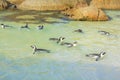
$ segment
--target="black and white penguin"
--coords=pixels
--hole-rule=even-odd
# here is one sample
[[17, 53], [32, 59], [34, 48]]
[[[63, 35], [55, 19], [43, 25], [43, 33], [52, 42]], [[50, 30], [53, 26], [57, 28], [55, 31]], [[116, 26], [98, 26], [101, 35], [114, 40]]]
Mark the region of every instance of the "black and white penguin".
[[42, 25], [40, 26], [39, 24], [38, 29], [39, 30], [41, 30], [45, 27]]
[[57, 41], [57, 43], [61, 43], [65, 38], [66, 37], [60, 37], [58, 38], [49, 38], [49, 40], [53, 41]]
[[2, 24], [1, 24], [1, 26], [4, 30], [6, 27], [13, 27], [8, 25]]
[[4, 30], [5, 29], [5, 25], [3, 24], [1, 24], [1, 26]]
[[28, 25], [28, 24], [27, 22], [25, 26], [21, 26], [21, 28], [23, 28], [30, 29]]
[[70, 47], [74, 47], [77, 46], [78, 42], [76, 41], [72, 43], [64, 42], [62, 42], [61, 45], [65, 45], [70, 48]]
[[76, 32], [83, 33], [83, 30], [79, 29], [73, 31]]
[[66, 38], [62, 37], [59, 37], [57, 41], [58, 44], [62, 42], [64, 42], [62, 41]]
[[45, 52], [50, 53], [50, 50], [38, 48], [34, 45], [31, 45], [31, 47], [33, 50], [33, 54], [35, 54], [37, 52]]
[[109, 32], [103, 31], [98, 31], [100, 34], [109, 36], [111, 34]]
[[87, 54], [86, 57], [88, 57], [93, 58], [97, 61], [102, 58], [103, 58], [106, 53], [107, 52], [101, 52], [98, 54], [94, 53], [96, 54], [92, 53], [94, 54]]

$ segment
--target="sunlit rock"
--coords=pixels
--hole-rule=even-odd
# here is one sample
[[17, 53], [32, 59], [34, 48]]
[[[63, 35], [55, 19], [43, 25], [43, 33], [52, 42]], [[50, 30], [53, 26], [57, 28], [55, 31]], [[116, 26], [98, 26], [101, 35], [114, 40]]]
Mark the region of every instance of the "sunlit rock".
[[78, 3], [88, 4], [85, 2], [87, 0], [26, 0], [22, 2], [18, 7], [19, 9], [28, 10], [61, 10], [65, 9], [69, 7], [71, 7], [77, 4]]
[[108, 20], [108, 17], [107, 16], [102, 10], [92, 6], [86, 6], [88, 7], [83, 7], [75, 8], [65, 11], [61, 12], [64, 14], [70, 18], [70, 19], [77, 20], [86, 21], [84, 20], [95, 21], [104, 21]]
[[92, 0], [90, 4], [91, 5], [95, 6], [99, 8], [106, 9], [120, 9], [120, 0]]

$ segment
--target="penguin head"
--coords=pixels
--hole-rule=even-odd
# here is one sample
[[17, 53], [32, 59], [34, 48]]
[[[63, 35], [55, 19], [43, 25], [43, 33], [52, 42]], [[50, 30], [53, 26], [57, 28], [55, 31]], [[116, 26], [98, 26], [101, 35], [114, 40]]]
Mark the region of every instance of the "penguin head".
[[66, 37], [62, 37], [62, 40], [66, 39], [64, 38]]
[[106, 54], [106, 52], [102, 52], [99, 54], [104, 55]]
[[32, 48], [36, 48], [36, 46], [34, 45], [29, 46]]
[[66, 38], [64, 37], [59, 37], [59, 39], [64, 40]]
[[76, 44], [79, 42], [76, 41], [72, 43]]

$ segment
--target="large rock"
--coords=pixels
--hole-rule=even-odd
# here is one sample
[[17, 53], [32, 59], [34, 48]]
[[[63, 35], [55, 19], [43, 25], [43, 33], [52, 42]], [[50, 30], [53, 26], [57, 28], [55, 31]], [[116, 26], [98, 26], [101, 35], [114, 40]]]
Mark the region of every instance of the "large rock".
[[108, 18], [102, 10], [92, 6], [86, 6], [88, 7], [83, 7], [75, 8], [65, 11], [61, 12], [66, 15], [71, 19], [76, 20], [83, 20], [96, 21], [104, 21], [108, 20]]
[[106, 9], [120, 9], [120, 0], [92, 0], [90, 4], [91, 5], [95, 6], [99, 8]]
[[84, 1], [84, 5], [85, 4], [88, 4], [86, 3], [85, 2], [87, 0], [26, 0], [22, 2], [18, 7], [19, 9], [28, 10], [62, 10], [68, 7], [71, 7], [77, 4], [78, 3], [80, 3]]

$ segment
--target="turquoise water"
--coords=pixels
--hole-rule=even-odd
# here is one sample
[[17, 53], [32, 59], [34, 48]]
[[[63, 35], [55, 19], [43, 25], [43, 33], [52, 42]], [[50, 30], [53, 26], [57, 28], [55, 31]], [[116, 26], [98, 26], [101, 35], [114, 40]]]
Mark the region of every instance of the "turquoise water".
[[[111, 17], [110, 21], [101, 22], [79, 21], [71, 21], [55, 12], [41, 12], [31, 11], [30, 13], [26, 12], [18, 11], [12, 12], [14, 11], [0, 11], [0, 23], [2, 23], [13, 26], [14, 27], [4, 29], [0, 28], [0, 80], [119, 80], [120, 70], [120, 50], [119, 52], [120, 46], [120, 17], [117, 16], [120, 14], [120, 11], [104, 11], [108, 14], [107, 15]], [[66, 38], [65, 41], [68, 42], [72, 42], [77, 41], [78, 43], [77, 47], [67, 48], [66, 46], [62, 46], [52, 41], [49, 41], [49, 38], [54, 37], [59, 37], [62, 36]], [[93, 59], [92, 59], [85, 57], [85, 55], [91, 53], [95, 53], [95, 52], [99, 53], [100, 51], [104, 51], [107, 53], [105, 57], [99, 61], [97, 62]], [[31, 45], [35, 45], [40, 48], [43, 48], [51, 50], [51, 53], [38, 53], [34, 55], [32, 53]], [[104, 30], [109, 32], [113, 35], [109, 36], [102, 35], [97, 32], [99, 30]], [[24, 25], [27, 21], [28, 24], [29, 22], [30, 30], [24, 29], [20, 29], [20, 27]], [[26, 19], [17, 19], [15, 18], [21, 15], [33, 16], [30, 18], [26, 17]], [[41, 25], [42, 23], [45, 27], [44, 29], [39, 31], [36, 26]], [[79, 28], [83, 30], [84, 33], [77, 33], [73, 32], [74, 30], [79, 29]], [[38, 16], [36, 17], [34, 19], [34, 16]]]

